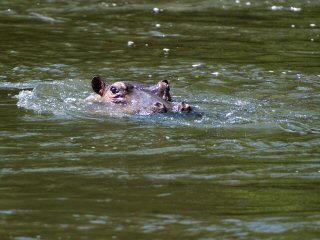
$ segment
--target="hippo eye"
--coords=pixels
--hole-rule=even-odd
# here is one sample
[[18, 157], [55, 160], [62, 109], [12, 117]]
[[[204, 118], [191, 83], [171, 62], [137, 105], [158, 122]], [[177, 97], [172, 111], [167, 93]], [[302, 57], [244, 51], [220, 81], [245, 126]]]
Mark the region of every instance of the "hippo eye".
[[110, 91], [114, 94], [118, 93], [119, 91], [116, 87], [112, 86], [110, 87]]

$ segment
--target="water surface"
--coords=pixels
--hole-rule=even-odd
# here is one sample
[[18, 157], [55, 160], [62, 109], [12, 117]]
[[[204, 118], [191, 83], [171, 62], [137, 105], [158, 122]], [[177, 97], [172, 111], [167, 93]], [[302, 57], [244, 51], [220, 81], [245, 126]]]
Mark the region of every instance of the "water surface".
[[[0, 6], [0, 154], [0, 239], [28, 240], [33, 239], [318, 239], [320, 232], [320, 153], [319, 148], [320, 120], [319, 102], [320, 60], [320, 4], [316, 1], [181, 1], [158, 1], [154, 3], [136, 0], [128, 2], [89, 1], [1, 1]], [[171, 93], [176, 101], [187, 100], [201, 115], [162, 114], [151, 116], [116, 116], [108, 114], [83, 100], [94, 95], [90, 85], [90, 78], [97, 73], [109, 81], [130, 80], [151, 85], [166, 78], [171, 82]]]

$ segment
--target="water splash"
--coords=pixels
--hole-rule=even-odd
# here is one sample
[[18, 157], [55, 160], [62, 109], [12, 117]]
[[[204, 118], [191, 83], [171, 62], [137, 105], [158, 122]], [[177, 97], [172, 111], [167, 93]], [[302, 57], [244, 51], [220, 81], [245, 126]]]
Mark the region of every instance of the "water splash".
[[[180, 102], [185, 100], [194, 107], [197, 113], [188, 115], [177, 113], [146, 115], [127, 115], [115, 107], [99, 104], [87, 81], [76, 80], [72, 79], [60, 81], [42, 82], [37, 80], [24, 83], [11, 83], [5, 82], [0, 85], [1, 88], [12, 88], [22, 90], [16, 97], [18, 99], [17, 106], [23, 108], [35, 111], [39, 114], [48, 113], [60, 118], [73, 119], [88, 119], [117, 121], [121, 118], [128, 118], [135, 122], [161, 124], [173, 126], [187, 126], [199, 128], [221, 128], [250, 130], [255, 129], [274, 129], [303, 134], [318, 134], [320, 127], [317, 123], [318, 115], [315, 106], [309, 104], [311, 109], [305, 109], [305, 103], [316, 98], [317, 94], [313, 85], [316, 77], [312, 76], [307, 76], [288, 70], [278, 72], [265, 70], [251, 66], [240, 67], [235, 75], [233, 66], [214, 66], [201, 65], [201, 69], [193, 67], [191, 63], [184, 63], [180, 66], [175, 66], [182, 72], [191, 71], [190, 75], [201, 76], [189, 86], [185, 87], [178, 86], [184, 81], [182, 75], [173, 86], [172, 91], [174, 100]], [[270, 96], [270, 89], [277, 89]], [[228, 89], [229, 93], [221, 93], [224, 89]], [[210, 73], [218, 71], [218, 76]], [[217, 87], [221, 92], [213, 92]]]

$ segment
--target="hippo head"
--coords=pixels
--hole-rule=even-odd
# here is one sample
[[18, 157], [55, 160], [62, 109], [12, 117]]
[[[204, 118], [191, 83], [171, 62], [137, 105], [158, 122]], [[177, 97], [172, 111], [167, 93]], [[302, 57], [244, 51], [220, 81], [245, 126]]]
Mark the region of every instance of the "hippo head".
[[125, 103], [129, 101], [130, 92], [133, 90], [134, 86], [129, 83], [123, 82], [116, 82], [110, 85], [106, 84], [103, 79], [98, 76], [94, 76], [92, 80], [92, 87], [95, 92], [101, 96], [104, 100], [108, 102], [119, 103]]
[[169, 84], [167, 80], [160, 81], [156, 86], [151, 87], [147, 87], [143, 85], [122, 81], [116, 82], [108, 86], [103, 79], [99, 76], [94, 76], [92, 79], [92, 87], [95, 92], [101, 96], [101, 102], [112, 103], [117, 104], [123, 108], [125, 112], [136, 113], [140, 113], [142, 112], [147, 114], [152, 113], [159, 113], [166, 112], [172, 108], [170, 103], [171, 97], [169, 93]]

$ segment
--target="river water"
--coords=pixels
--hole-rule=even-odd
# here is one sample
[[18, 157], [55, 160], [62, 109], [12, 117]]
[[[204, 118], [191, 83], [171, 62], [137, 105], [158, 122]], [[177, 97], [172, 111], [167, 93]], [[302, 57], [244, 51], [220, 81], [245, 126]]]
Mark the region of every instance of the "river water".
[[[0, 238], [19, 240], [44, 239], [275, 239], [320, 239], [320, 111], [319, 107], [320, 73], [320, 1], [297, 0], [251, 1], [236, 0], [204, 1], [72, 1], [4, 1], [0, 3], [0, 222]], [[89, 82], [94, 74], [101, 74], [108, 82], [131, 80], [145, 84], [153, 84], [163, 79], [170, 80], [172, 97], [178, 101], [187, 100], [200, 114], [193, 115], [173, 114], [160, 114], [148, 116], [114, 116], [92, 108], [83, 100], [94, 95]]]

